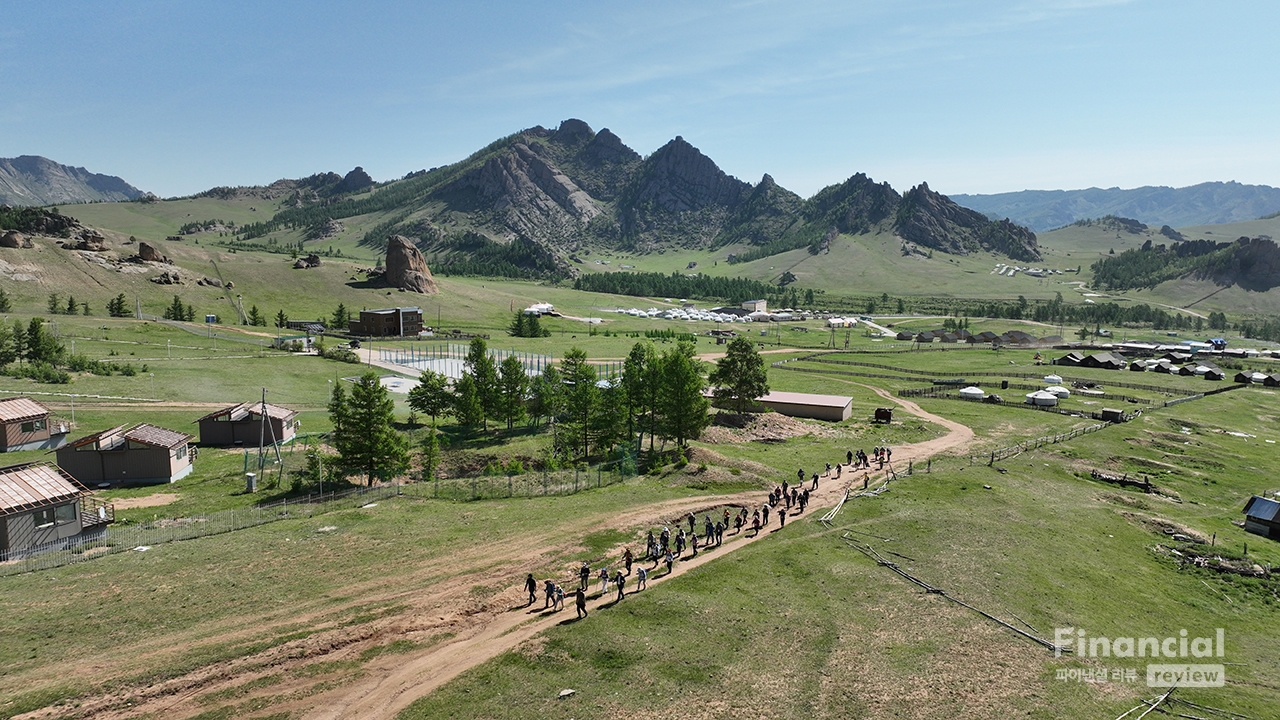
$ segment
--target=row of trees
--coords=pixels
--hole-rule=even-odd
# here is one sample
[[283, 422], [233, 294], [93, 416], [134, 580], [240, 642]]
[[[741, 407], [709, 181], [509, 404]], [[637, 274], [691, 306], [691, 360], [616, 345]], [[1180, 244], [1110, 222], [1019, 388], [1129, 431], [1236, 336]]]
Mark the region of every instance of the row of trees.
[[45, 320], [37, 317], [32, 319], [25, 325], [16, 319], [11, 325], [0, 324], [0, 369], [19, 360], [35, 365], [57, 365], [65, 356], [65, 346], [54, 337], [44, 326]]
[[[522, 362], [514, 355], [497, 364], [483, 339], [473, 339], [464, 363], [464, 375], [451, 386], [445, 376], [426, 371], [407, 399], [411, 409], [435, 419], [451, 413], [460, 425], [487, 430], [491, 421], [504, 423], [509, 430], [528, 417], [536, 427], [545, 420], [552, 424], [556, 451], [567, 458], [586, 458], [626, 441], [642, 445], [646, 434], [651, 452], [659, 441], [683, 447], [701, 435], [709, 423], [709, 401], [702, 393], [707, 384], [692, 343], [681, 342], [659, 354], [651, 342], [637, 342], [628, 355], [621, 376], [602, 380], [582, 349], [572, 348], [559, 363], [531, 380]], [[730, 353], [711, 375], [719, 396], [737, 402], [738, 408], [767, 391], [762, 363], [751, 342], [741, 338], [730, 346]]]

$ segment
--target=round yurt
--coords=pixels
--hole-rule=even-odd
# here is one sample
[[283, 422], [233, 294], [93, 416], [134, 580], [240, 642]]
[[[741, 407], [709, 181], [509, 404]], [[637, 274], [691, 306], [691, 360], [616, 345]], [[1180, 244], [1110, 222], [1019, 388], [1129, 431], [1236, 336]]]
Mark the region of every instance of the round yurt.
[[974, 400], [982, 400], [985, 395], [981, 388], [974, 386], [970, 386], [964, 388], [959, 391], [959, 395], [961, 399]]
[[1043, 380], [1046, 384], [1055, 385], [1061, 384], [1063, 381], [1063, 377], [1053, 374], [1044, 376]]
[[1070, 390], [1062, 386], [1048, 386], [1043, 391], [1052, 394], [1058, 398], [1061, 399], [1069, 398], [1071, 394]]
[[1058, 397], [1049, 392], [1041, 391], [1036, 391], [1026, 394], [1026, 404], [1030, 404], [1040, 406], [1052, 407], [1058, 405]]

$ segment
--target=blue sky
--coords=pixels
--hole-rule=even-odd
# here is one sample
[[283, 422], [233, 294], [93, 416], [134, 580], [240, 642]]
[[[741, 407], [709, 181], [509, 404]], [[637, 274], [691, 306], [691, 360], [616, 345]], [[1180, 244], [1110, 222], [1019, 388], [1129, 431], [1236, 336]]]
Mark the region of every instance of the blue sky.
[[495, 1], [226, 2], [8, 0], [0, 37], [0, 157], [34, 154], [116, 176], [165, 196], [362, 166], [380, 181], [448, 163], [519, 129], [575, 117], [612, 130], [643, 155], [681, 134], [731, 174], [754, 184], [765, 173], [805, 197], [858, 171], [903, 189], [924, 181], [945, 194], [1102, 186], [1187, 185], [1216, 179], [1280, 186], [1280, 43], [1274, 42], [1280, 3], [1176, 0], [1025, 0], [885, 2], [794, 0], [516, 3]]

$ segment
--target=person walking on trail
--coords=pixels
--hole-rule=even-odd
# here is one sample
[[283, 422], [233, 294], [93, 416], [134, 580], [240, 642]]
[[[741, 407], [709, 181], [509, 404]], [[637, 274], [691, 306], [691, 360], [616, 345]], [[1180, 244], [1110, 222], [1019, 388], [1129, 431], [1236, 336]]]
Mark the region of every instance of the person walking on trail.
[[564, 608], [564, 591], [563, 587], [557, 584], [555, 589], [556, 593], [556, 598], [553, 610], [558, 611]]
[[785, 527], [785, 523], [787, 515], [787, 511], [784, 509], [780, 509], [778, 515], [780, 525], [780, 529]]
[[648, 571], [642, 567], [637, 569], [637, 591], [643, 590], [647, 588], [647, 583]]
[[586, 594], [584, 588], [579, 588], [575, 593], [575, 604], [578, 618], [581, 619], [586, 618], [588, 614], [586, 607]]
[[797, 475], [799, 483], [803, 483], [806, 477], [804, 469], [800, 468], [798, 471]]
[[752, 517], [752, 525], [753, 537], [759, 534], [761, 526], [760, 519], [758, 515]]
[[555, 584], [550, 580], [546, 580], [544, 583], [544, 593], [545, 595], [544, 610], [552, 607], [554, 599], [555, 589]]
[[705, 535], [704, 539], [708, 544], [714, 539], [714, 526], [709, 514], [704, 516], [704, 529]]
[[588, 562], [584, 561], [579, 569], [580, 587], [582, 590], [586, 590], [589, 586], [591, 570]]
[[729, 509], [726, 507], [723, 514], [723, 527], [727, 530], [731, 523], [730, 514]]
[[812, 483], [811, 490], [815, 491], [818, 489], [819, 477], [817, 473], [815, 473], [812, 478]]
[[829, 476], [832, 468], [831, 464], [828, 462], [824, 465], [826, 465], [826, 474]]
[[691, 545], [692, 553], [691, 557], [697, 557], [698, 553], [698, 537], [696, 534], [691, 536]]
[[664, 558], [667, 569], [667, 575], [670, 575], [673, 571], [673, 567], [675, 558], [669, 549], [666, 553]]
[[696, 515], [692, 512], [690, 512], [687, 519], [689, 527], [689, 533], [693, 534], [695, 529], [696, 523]]
[[734, 517], [734, 533], [735, 535], [740, 533], [742, 529], [743, 523], [743, 517], [740, 513]]
[[886, 460], [891, 462], [892, 455], [892, 451], [891, 448], [885, 447]]
[[618, 593], [617, 598], [617, 602], [624, 598], [624, 588], [626, 581], [626, 576], [619, 569], [614, 579]]
[[769, 521], [769, 513], [770, 509], [768, 505], [762, 506], [762, 525], [767, 526]]
[[601, 584], [600, 594], [603, 595], [607, 590], [610, 577], [609, 571], [607, 566], [603, 566], [599, 569], [598, 578], [600, 580]]
[[716, 546], [719, 547], [722, 543], [722, 539], [723, 533], [726, 528], [726, 525], [718, 521], [717, 522], [714, 528], [714, 541]]
[[537, 583], [532, 573], [528, 573], [525, 583], [525, 588], [528, 595], [528, 601], [527, 606], [532, 606], [536, 602], [537, 588]]
[[846, 463], [852, 466], [853, 462], [853, 451], [848, 449], [846, 457]]
[[664, 527], [661, 536], [661, 548], [664, 553], [670, 548], [671, 533], [668, 527]]
[[623, 558], [627, 575], [631, 574], [634, 557], [629, 547], [625, 549]]

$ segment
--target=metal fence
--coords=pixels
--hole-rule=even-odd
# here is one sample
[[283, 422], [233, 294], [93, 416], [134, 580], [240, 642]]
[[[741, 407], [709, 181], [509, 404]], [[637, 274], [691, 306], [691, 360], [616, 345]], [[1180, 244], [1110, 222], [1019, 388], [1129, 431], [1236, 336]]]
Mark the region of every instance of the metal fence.
[[591, 467], [538, 472], [515, 475], [461, 477], [414, 483], [351, 488], [342, 491], [319, 494], [314, 493], [258, 506], [187, 517], [166, 518], [135, 525], [112, 525], [104, 532], [47, 545], [0, 554], [0, 577], [63, 566], [126, 551], [146, 551], [157, 545], [237, 531], [281, 520], [305, 518], [369, 503], [380, 499], [401, 496], [459, 501], [503, 498], [565, 496], [586, 490], [616, 485], [636, 475], [633, 462], [622, 460]]
[[415, 495], [457, 501], [470, 501], [486, 499], [555, 496], [571, 495], [589, 489], [600, 488], [621, 483], [635, 475], [634, 465], [625, 461], [616, 461], [592, 467], [533, 472], [516, 475], [483, 475], [433, 480], [405, 487]]

